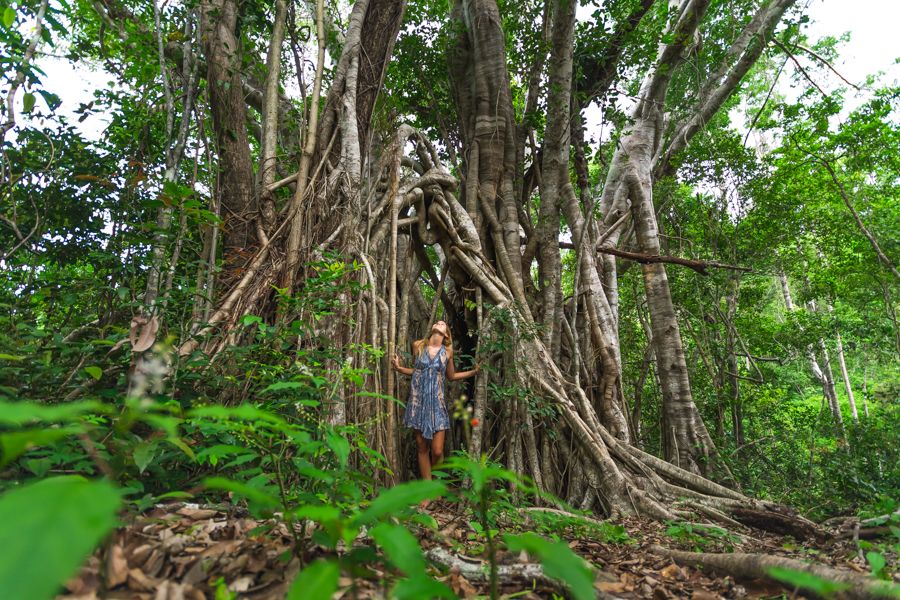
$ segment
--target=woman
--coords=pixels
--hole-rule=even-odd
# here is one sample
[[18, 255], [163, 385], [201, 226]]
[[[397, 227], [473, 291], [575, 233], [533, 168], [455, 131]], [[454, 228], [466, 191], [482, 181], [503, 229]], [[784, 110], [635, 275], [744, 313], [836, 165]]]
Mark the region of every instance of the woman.
[[444, 393], [444, 376], [451, 381], [466, 379], [475, 375], [481, 369], [477, 363], [473, 370], [458, 372], [454, 368], [452, 342], [448, 325], [443, 321], [438, 321], [432, 327], [428, 336], [413, 343], [414, 368], [403, 367], [397, 355], [392, 356], [393, 369], [401, 373], [412, 376], [409, 399], [404, 418], [404, 425], [414, 428], [417, 446], [417, 457], [422, 479], [431, 479], [431, 467], [442, 462], [445, 432], [451, 426]]

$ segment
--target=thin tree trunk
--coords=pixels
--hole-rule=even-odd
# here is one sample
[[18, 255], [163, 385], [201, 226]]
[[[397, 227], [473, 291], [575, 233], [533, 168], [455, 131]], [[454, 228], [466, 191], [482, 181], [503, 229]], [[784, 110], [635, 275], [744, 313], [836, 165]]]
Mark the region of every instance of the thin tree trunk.
[[539, 232], [541, 285], [543, 305], [544, 343], [549, 348], [558, 347], [554, 340], [561, 337], [560, 323], [557, 317], [561, 304], [561, 264], [559, 244], [560, 201], [563, 185], [569, 181], [568, 167], [570, 151], [570, 133], [569, 110], [571, 103], [573, 52], [574, 48], [575, 0], [556, 0], [552, 11], [553, 19], [549, 68], [549, 90], [547, 104], [547, 124], [545, 129], [540, 193], [541, 197], [538, 227]]
[[272, 32], [266, 62], [266, 74], [263, 93], [262, 128], [258, 177], [261, 206], [263, 211], [264, 227], [267, 231], [275, 224], [275, 210], [273, 193], [270, 189], [277, 175], [277, 160], [279, 113], [279, 88], [281, 69], [281, 56], [284, 39], [287, 4], [287, 0], [275, 0], [275, 11]]
[[855, 423], [859, 423], [859, 418], [854, 395], [847, 368], [841, 336], [839, 331], [836, 331], [836, 348], [843, 381], [847, 395], [852, 417]]
[[[813, 376], [819, 382], [823, 389], [823, 396], [827, 402], [835, 424], [842, 433], [843, 429], [842, 418], [828, 359], [827, 350], [823, 339], [819, 339], [816, 344], [823, 360], [824, 369], [820, 364], [813, 347], [808, 346], [805, 350]], [[796, 310], [792, 297], [787, 276], [783, 271], [779, 271], [777, 275], [781, 288], [787, 310], [791, 312]]]

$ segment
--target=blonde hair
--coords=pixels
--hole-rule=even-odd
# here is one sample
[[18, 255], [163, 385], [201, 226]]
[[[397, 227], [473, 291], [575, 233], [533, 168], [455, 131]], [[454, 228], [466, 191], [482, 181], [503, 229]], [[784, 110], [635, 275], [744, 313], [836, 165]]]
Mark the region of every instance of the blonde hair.
[[[433, 330], [433, 325], [431, 330], [429, 329], [428, 333], [421, 339], [413, 343], [420, 345], [417, 354], [421, 354], [427, 346]], [[452, 338], [449, 327], [445, 322], [447, 333], [443, 336], [442, 344], [446, 347], [452, 347]]]

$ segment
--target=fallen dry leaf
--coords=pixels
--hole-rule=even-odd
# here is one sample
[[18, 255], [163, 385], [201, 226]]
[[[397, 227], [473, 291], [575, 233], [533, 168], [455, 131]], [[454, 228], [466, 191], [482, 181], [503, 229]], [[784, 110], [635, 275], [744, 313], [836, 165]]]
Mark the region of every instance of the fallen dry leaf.
[[694, 590], [691, 596], [691, 600], [721, 600], [722, 597], [720, 595], [706, 590], [698, 589], [699, 590]]
[[111, 549], [106, 564], [106, 583], [108, 588], [114, 588], [126, 582], [128, 578], [128, 564], [124, 550], [120, 544], [114, 544]]
[[677, 565], [673, 563], [663, 568], [660, 572], [663, 578], [670, 579], [676, 579], [681, 580], [685, 579], [684, 573], [681, 568]]

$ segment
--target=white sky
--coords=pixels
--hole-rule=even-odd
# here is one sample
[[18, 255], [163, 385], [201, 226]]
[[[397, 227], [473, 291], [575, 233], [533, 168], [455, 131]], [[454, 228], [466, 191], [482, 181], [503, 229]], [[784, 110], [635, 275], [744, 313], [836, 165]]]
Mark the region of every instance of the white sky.
[[[809, 0], [808, 13], [812, 21], [806, 30], [813, 41], [825, 36], [839, 36], [846, 32], [851, 34], [851, 40], [843, 45], [835, 66], [842, 75], [854, 83], [862, 83], [868, 75], [883, 72], [882, 83], [897, 83], [900, 79], [900, 35], [897, 31], [897, 25], [900, 21], [900, 3], [896, 0]], [[45, 88], [59, 95], [63, 103], [59, 111], [71, 116], [78, 105], [92, 101], [94, 90], [110, 84], [113, 78], [100, 70], [83, 65], [74, 65], [64, 60], [45, 57], [37, 63], [48, 73], [43, 82]], [[98, 140], [107, 121], [102, 115], [94, 115], [85, 120], [79, 127], [86, 138]], [[842, 84], [837, 77], [830, 75], [827, 80], [816, 81], [826, 90]], [[808, 57], [799, 56], [805, 67], [812, 64]], [[588, 124], [600, 116], [587, 114]], [[18, 100], [21, 107], [21, 93]]]

